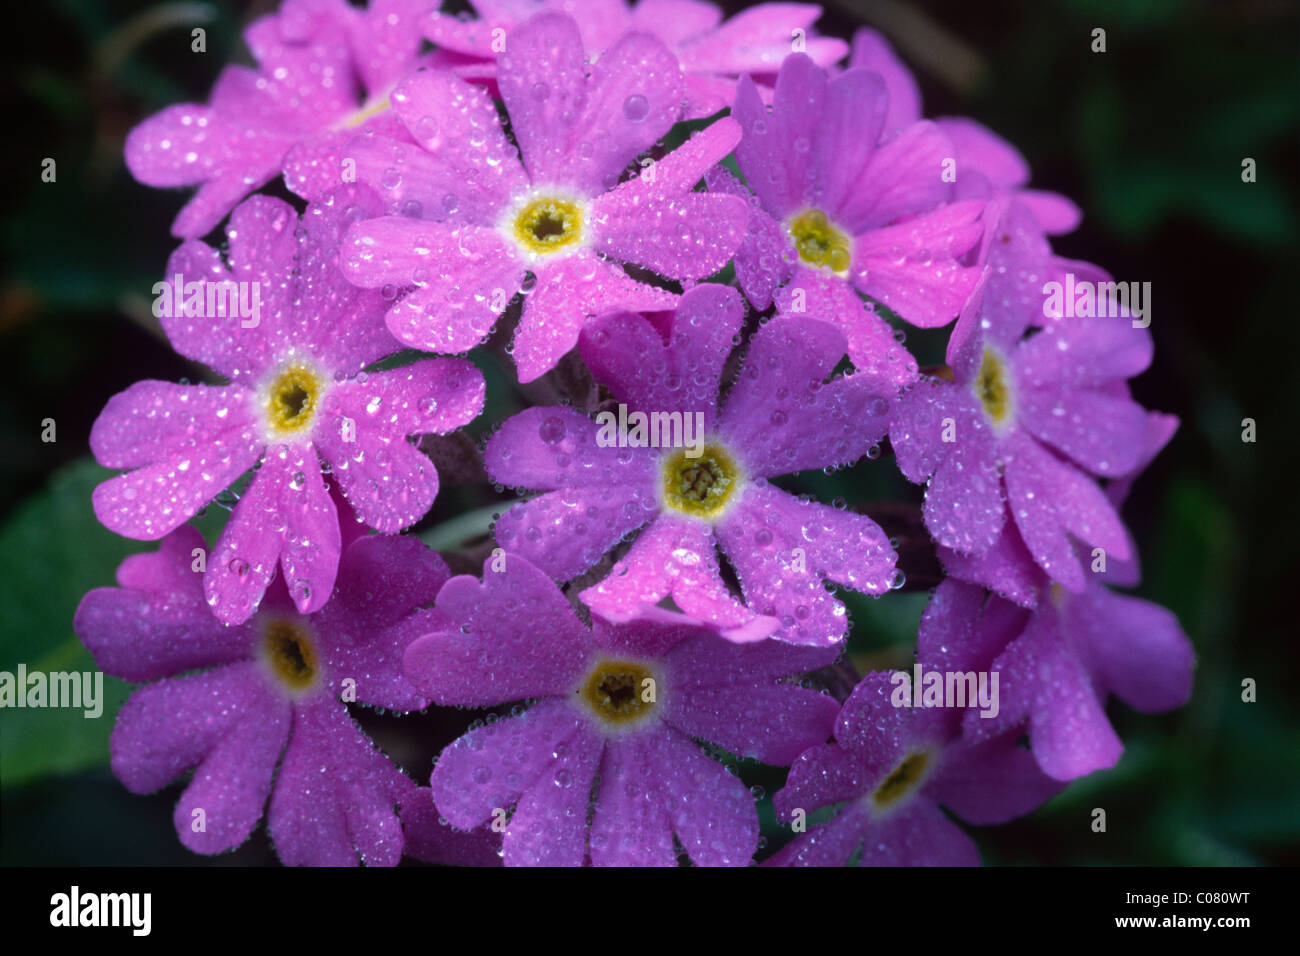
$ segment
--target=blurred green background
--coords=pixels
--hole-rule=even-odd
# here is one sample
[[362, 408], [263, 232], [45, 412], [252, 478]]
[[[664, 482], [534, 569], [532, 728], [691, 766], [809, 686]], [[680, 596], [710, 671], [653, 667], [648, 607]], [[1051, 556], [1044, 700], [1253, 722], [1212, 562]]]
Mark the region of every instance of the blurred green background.
[[[1174, 610], [1196, 647], [1199, 661], [1193, 701], [1178, 713], [1152, 717], [1109, 708], [1127, 749], [1118, 767], [1078, 782], [1034, 816], [1004, 827], [973, 830], [988, 862], [1022, 864], [1297, 864], [1300, 859], [1300, 685], [1292, 598], [1300, 570], [1294, 447], [1300, 409], [1293, 365], [1300, 348], [1295, 289], [1300, 179], [1296, 4], [1266, 1], [1034, 0], [985, 3], [829, 2], [820, 30], [848, 37], [863, 22], [882, 28], [920, 77], [927, 115], [973, 115], [1019, 146], [1034, 170], [1034, 185], [1072, 195], [1086, 212], [1083, 228], [1055, 244], [1060, 254], [1102, 263], [1119, 279], [1152, 282], [1156, 361], [1133, 387], [1143, 404], [1182, 416], [1182, 430], [1138, 484], [1125, 512], [1140, 544], [1146, 577], [1139, 593]], [[86, 454], [90, 424], [109, 396], [141, 378], [201, 380], [204, 372], [174, 355], [153, 331], [148, 301], [174, 243], [167, 232], [182, 195], [140, 187], [120, 162], [123, 136], [138, 120], [177, 100], [203, 100], [222, 65], [245, 57], [239, 28], [270, 4], [55, 0], [8, 9], [3, 76], [8, 134], [0, 321], [0, 454], [0, 669], [69, 670], [92, 666], [71, 629], [72, 612], [86, 589], [110, 584], [121, 557], [153, 546], [117, 539], [94, 522], [88, 494], [105, 473]], [[169, 817], [179, 786], [147, 798], [127, 794], [107, 770], [107, 737], [127, 686], [108, 679], [109, 708], [99, 721], [56, 710], [0, 710], [0, 864], [243, 864], [275, 861], [262, 831], [236, 852], [209, 862], [180, 849]], [[852, 598], [854, 659], [896, 663], [910, 654], [928, 580], [922, 557], [908, 589], [876, 602]], [[435, 752], [477, 715], [436, 711], [409, 719], [357, 714], [396, 760], [422, 780]], [[920, 500], [886, 462], [867, 462], [834, 475], [802, 475], [783, 483], [889, 518], [882, 499]], [[446, 483], [435, 509], [417, 529], [438, 548], [480, 533], [498, 497], [486, 483]], [[477, 435], [526, 402], [495, 357], [480, 357], [490, 383], [488, 413], [470, 430]], [[768, 793], [780, 786], [783, 772], [745, 764], [742, 776]], [[923, 362], [939, 360], [943, 336], [914, 334], [909, 340]], [[189, 29], [207, 28], [208, 52], [190, 52]], [[1247, 676], [1258, 681], [1258, 703], [1242, 703], [1239, 685]], [[1091, 833], [1090, 810], [1107, 809], [1108, 833]], [[1258, 422], [1258, 442], [1241, 442], [1241, 420]], [[57, 160], [57, 182], [39, 180], [44, 158]], [[783, 838], [763, 801], [764, 819], [773, 846]], [[211, 540], [220, 525], [218, 508], [200, 522]], [[1241, 163], [1256, 159], [1257, 182], [1242, 183]], [[1106, 53], [1089, 49], [1097, 26], [1106, 30]], [[56, 421], [57, 442], [42, 442], [42, 421]], [[466, 510], [487, 508], [472, 521], [446, 525]]]

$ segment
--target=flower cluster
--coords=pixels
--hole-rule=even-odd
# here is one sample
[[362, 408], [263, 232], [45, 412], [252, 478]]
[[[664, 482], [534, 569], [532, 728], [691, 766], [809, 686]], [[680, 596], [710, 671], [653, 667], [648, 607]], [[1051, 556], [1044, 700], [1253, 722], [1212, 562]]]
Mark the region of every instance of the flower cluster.
[[[178, 104], [141, 123], [126, 140], [127, 166], [146, 185], [199, 187], [178, 218], [160, 322], [175, 351], [212, 371], [210, 384], [140, 382], [109, 400], [89, 440], [100, 464], [121, 471], [94, 491], [98, 520], [125, 537], [162, 542], [82, 600], [75, 627], [103, 671], [142, 684], [120, 712], [111, 742], [113, 771], [130, 790], [148, 794], [191, 772], [173, 816], [182, 843], [208, 855], [238, 847], [262, 819], [285, 864], [394, 864], [405, 854], [440, 863], [530, 865], [795, 865], [979, 863], [974, 841], [940, 806], [972, 825], [1000, 823], [1032, 811], [1073, 779], [1116, 763], [1122, 747], [1104, 712], [1111, 693], [1142, 712], [1177, 708], [1190, 696], [1193, 653], [1175, 618], [1162, 608], [1111, 589], [1137, 584], [1136, 548], [1118, 513], [1130, 484], [1176, 431], [1177, 420], [1136, 404], [1127, 383], [1153, 360], [1150, 332], [1123, 307], [1089, 319], [1045, 307], [1045, 285], [1070, 273], [1105, 281], [1102, 269], [1056, 257], [1049, 240], [1081, 219], [1068, 198], [1028, 188], [1029, 168], [1014, 148], [971, 119], [923, 120], [917, 84], [881, 36], [864, 28], [849, 43], [816, 35], [817, 6], [764, 2], [726, 21], [709, 2], [600, 0], [574, 18], [572, 3], [475, 3], [477, 18], [442, 14], [432, 0], [287, 0], [245, 32], [257, 67], [227, 67], [206, 104]], [[896, 542], [862, 509], [791, 491], [808, 471], [891, 468], [926, 490], [916, 513], [945, 571], [918, 628], [915, 672], [855, 671], [845, 591], [879, 599], [906, 584]], [[443, 750], [423, 787], [374, 744], [354, 718], [357, 705], [407, 713], [431, 707], [497, 708]], [[519, 490], [482, 549], [449, 555], [461, 576], [413, 533], [439, 495], [437, 459], [448, 477]], [[531, 406], [491, 426], [479, 456], [470, 442], [432, 439], [471, 425], [486, 407], [480, 354], [500, 350]], [[742, 759], [791, 769], [770, 803], [795, 836], [764, 856], [756, 794], [735, 773]], [[944, 364], [923, 367], [903, 343], [904, 326], [949, 330]], [[212, 547], [188, 521], [213, 504], [230, 515]], [[933, 700], [926, 672], [994, 691]], [[252, 194], [279, 176], [302, 204]]]

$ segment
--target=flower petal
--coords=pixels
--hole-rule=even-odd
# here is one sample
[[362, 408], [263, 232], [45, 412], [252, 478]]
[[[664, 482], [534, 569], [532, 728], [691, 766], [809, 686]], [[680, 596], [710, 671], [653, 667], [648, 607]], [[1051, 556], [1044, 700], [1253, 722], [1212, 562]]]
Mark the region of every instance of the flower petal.
[[627, 490], [627, 486], [602, 486], [567, 489], [551, 492], [512, 507], [497, 521], [494, 531], [499, 544], [526, 557], [557, 581], [568, 581], [594, 565], [627, 535], [654, 517], [657, 504], [649, 494], [627, 497], [619, 493]]
[[[724, 365], [745, 319], [741, 296], [729, 287], [705, 283], [684, 293], [671, 324], [668, 345], [645, 318], [628, 313], [613, 313], [594, 320], [580, 336], [580, 352], [595, 378], [633, 411], [653, 412], [679, 410], [685, 415], [702, 411], [706, 430], [712, 430]], [[673, 395], [676, 408], [665, 408], [666, 395]]]
[[922, 115], [921, 94], [916, 80], [881, 33], [871, 28], [861, 27], [853, 35], [849, 63], [849, 68], [862, 68], [879, 74], [885, 83], [888, 94], [888, 109], [884, 124], [884, 133], [891, 134], [920, 120]]
[[480, 706], [568, 693], [581, 674], [591, 647], [591, 638], [558, 588], [538, 569], [519, 556], [509, 553], [487, 560], [481, 581], [467, 575], [449, 579], [437, 596], [437, 611], [443, 618], [442, 627], [415, 640], [405, 653], [405, 673], [415, 686], [441, 704]]
[[757, 615], [731, 594], [721, 576], [714, 539], [706, 526], [690, 519], [661, 515], [639, 536], [625, 556], [600, 583], [581, 592], [580, 599], [595, 612], [615, 622], [631, 620], [646, 606], [657, 604], [668, 596], [688, 615], [718, 627], [729, 641], [763, 640], [779, 626], [778, 620]]
[[926, 785], [925, 792], [968, 822], [981, 825], [1001, 824], [1031, 813], [1063, 788], [1063, 783], [1046, 776], [1038, 766], [1031, 752], [1017, 744], [1018, 733], [963, 747], [949, 747], [933, 777]]
[[898, 339], [893, 328], [877, 314], [873, 305], [869, 310], [846, 282], [825, 272], [801, 267], [794, 270], [792, 281], [775, 294], [777, 309], [784, 315], [800, 315], [809, 320], [828, 322], [836, 326], [845, 336], [848, 354], [858, 372], [874, 381], [876, 390], [885, 396], [915, 382], [918, 376], [917, 361]]
[[783, 630], [776, 637], [790, 643], [825, 646], [835, 644], [848, 630], [843, 606], [821, 583], [826, 579], [867, 594], [884, 594], [893, 578], [895, 558], [886, 536], [869, 517], [801, 500], [770, 486], [751, 485], [716, 529], [720, 543], [735, 569], [750, 607], [761, 614], [780, 618]]
[[938, 327], [948, 323], [958, 314], [975, 288], [980, 276], [980, 268], [960, 265], [959, 258], [978, 242], [983, 227], [976, 221], [984, 204], [974, 200], [950, 204], [935, 211], [897, 224], [873, 229], [855, 236], [853, 254], [853, 284], [860, 292], [882, 302], [911, 324], [924, 328]]
[[678, 300], [676, 295], [632, 278], [616, 265], [581, 253], [537, 273], [537, 286], [526, 300], [513, 345], [520, 383], [531, 382], [550, 369], [576, 344], [582, 328], [590, 318], [614, 310], [647, 312], [672, 309]]
[[600, 767], [600, 782], [590, 834], [591, 861], [594, 866], [676, 866], [678, 861], [673, 841], [672, 827], [664, 808], [657, 798], [653, 781], [657, 769], [652, 763], [639, 735], [611, 739], [606, 745]]
[[594, 732], [567, 701], [545, 700], [529, 708], [521, 716], [504, 719], [468, 732], [442, 750], [433, 771], [431, 785], [434, 801], [440, 813], [459, 829], [471, 829], [500, 816], [554, 764], [557, 747], [578, 750], [593, 742]]
[[763, 685], [741, 683], [722, 688], [698, 688], [687, 694], [676, 694], [665, 707], [664, 720], [691, 737], [707, 740], [743, 757], [752, 757], [764, 763], [787, 766], [809, 747], [824, 743], [830, 736], [840, 705], [831, 697], [790, 684]]
[[809, 149], [818, 136], [825, 101], [827, 81], [824, 71], [805, 54], [795, 52], [782, 61], [776, 84], [773, 108], [768, 112], [752, 79], [743, 76], [739, 82], [732, 114], [744, 131], [742, 140], [736, 151], [737, 164], [749, 187], [761, 198], [763, 207], [780, 221], [805, 204], [809, 182]]
[[589, 417], [571, 408], [557, 406], [530, 408], [506, 420], [488, 442], [484, 456], [486, 468], [494, 481], [506, 485], [542, 490], [616, 485], [648, 488], [653, 483], [656, 452], [641, 449], [625, 449], [630, 455], [621, 455], [614, 449], [603, 450], [598, 440], [599, 425]]
[[1016, 419], [1035, 437], [1058, 450], [1084, 469], [1103, 477], [1128, 473], [1136, 465], [1143, 446], [1147, 425], [1147, 412], [1133, 400], [1110, 396], [1095, 390], [1047, 387], [1023, 389], [1016, 397]]
[[1116, 593], [1094, 584], [1069, 602], [1063, 614], [1063, 624], [1079, 644], [1088, 650], [1094, 674], [1102, 688], [1118, 696], [1131, 707], [1144, 713], [1156, 713], [1175, 709], [1185, 704], [1191, 695], [1195, 662], [1194, 650], [1174, 614], [1161, 606], [1133, 597]]
[[719, 438], [743, 459], [748, 475], [767, 477], [809, 469], [845, 465], [862, 457], [886, 432], [889, 420], [889, 400], [877, 391], [878, 383], [869, 376], [844, 376], [824, 384], [847, 347], [843, 333], [827, 323], [784, 316], [765, 325], [754, 335], [737, 381], [729, 393], [719, 421]]
[[748, 866], [757, 848], [759, 835], [757, 813], [753, 799], [742, 781], [728, 772], [722, 765], [706, 756], [695, 743], [677, 731], [666, 728], [645, 734], [643, 744], [654, 773], [651, 779], [679, 840], [693, 863], [698, 866]]
[[600, 763], [605, 742], [594, 729], [585, 728], [570, 740], [553, 748], [550, 763], [521, 795], [503, 838], [503, 860], [507, 866], [581, 866], [586, 856], [588, 810], [593, 781]]
[[207, 553], [202, 537], [191, 526], [182, 526], [163, 540], [159, 552], [134, 556], [134, 575], [148, 575], [160, 586], [146, 590], [126, 584], [118, 588], [96, 588], [84, 596], [74, 617], [74, 629], [104, 672], [131, 681], [145, 681], [249, 658], [255, 636], [247, 629], [225, 627], [212, 615], [203, 598], [201, 574], [191, 570], [195, 550]]
[[402, 854], [403, 833], [395, 808], [404, 778], [352, 720], [343, 704], [323, 696], [295, 706], [292, 730], [280, 764], [267, 812], [268, 829], [281, 862], [290, 866], [354, 866], [363, 861], [368, 866], [396, 866]]
[[1014, 521], [1035, 561], [1054, 579], [1071, 591], [1078, 592], [1084, 587], [1083, 573], [1067, 534], [1072, 534], [1087, 543], [1123, 560], [1129, 556], [1127, 534], [1111, 503], [1093, 481], [1068, 464], [1059, 460], [1026, 435], [1016, 432], [1007, 439], [1005, 477], [1008, 500]]

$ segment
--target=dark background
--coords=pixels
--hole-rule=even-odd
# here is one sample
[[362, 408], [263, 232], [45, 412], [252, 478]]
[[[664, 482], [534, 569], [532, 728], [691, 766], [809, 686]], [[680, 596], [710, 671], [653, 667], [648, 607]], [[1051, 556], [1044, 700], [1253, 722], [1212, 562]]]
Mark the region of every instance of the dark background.
[[[1060, 255], [1100, 262], [1120, 280], [1152, 282], [1156, 362], [1133, 386], [1140, 402], [1182, 417], [1180, 433], [1136, 487], [1125, 513], [1140, 543], [1146, 578], [1138, 593], [1174, 609], [1196, 648], [1199, 664], [1191, 704], [1174, 714], [1144, 717], [1113, 703], [1109, 712], [1127, 747], [1119, 766], [1081, 781], [1029, 819], [973, 832], [990, 864], [1295, 864], [1300, 861], [1300, 699], [1293, 604], [1300, 574], [1294, 448], [1300, 413], [1294, 367], [1300, 342], [1297, 300], [1297, 48], [1300, 20], [1295, 3], [1146, 0], [1026, 0], [1017, 3], [849, 2], [828, 3], [820, 30], [846, 37], [862, 22], [882, 28], [919, 76], [927, 115], [969, 114], [1019, 146], [1034, 170], [1033, 185], [1069, 194], [1086, 212], [1081, 230], [1054, 243]], [[270, 4], [56, 0], [7, 7], [4, 37], [5, 202], [0, 326], [0, 669], [86, 670], [90, 663], [71, 629], [72, 610], [86, 589], [110, 584], [120, 558], [155, 546], [117, 539], [94, 522], [88, 493], [106, 474], [87, 457], [89, 427], [109, 396], [141, 378], [200, 380], [205, 373], [170, 352], [149, 312], [150, 292], [175, 244], [167, 229], [183, 197], [136, 184], [121, 164], [122, 139], [133, 124], [173, 101], [203, 101], [223, 64], [247, 59], [238, 30]], [[96, 722], [59, 711], [0, 711], [0, 863], [208, 863], [180, 848], [169, 819], [178, 786], [148, 798], [126, 793], [106, 768], [112, 709]], [[917, 587], [874, 602], [852, 598], [854, 661], [875, 667], [909, 656], [925, 592]], [[358, 714], [394, 758], [423, 781], [432, 755], [477, 715], [441, 712], [402, 719]], [[487, 484], [447, 482], [434, 510], [418, 528], [427, 542], [444, 549], [483, 531], [497, 497]], [[868, 462], [836, 475], [803, 475], [787, 483], [870, 510], [883, 496], [919, 501], [919, 491], [892, 475], [889, 462]], [[494, 356], [483, 353], [490, 406], [471, 430], [476, 436], [525, 403]], [[213, 863], [274, 862], [261, 830], [245, 846]], [[745, 764], [743, 776], [769, 793], [781, 784], [782, 772]], [[921, 362], [936, 360], [943, 338], [913, 334]], [[1247, 676], [1258, 681], [1258, 703], [1242, 703], [1239, 685]], [[207, 53], [191, 53], [189, 30], [207, 28]], [[1093, 807], [1107, 809], [1108, 833], [1090, 832]], [[39, 180], [44, 157], [57, 159], [57, 182]], [[1256, 419], [1258, 442], [1243, 444], [1241, 420]], [[1106, 29], [1107, 52], [1090, 52], [1095, 27]], [[110, 709], [123, 700], [127, 687], [109, 679]], [[1242, 183], [1241, 162], [1257, 162], [1257, 182]], [[57, 442], [40, 441], [46, 418], [57, 422]], [[211, 540], [221, 521], [218, 511], [200, 522]], [[761, 804], [773, 845], [783, 838]], [[456, 527], [446, 521], [485, 506]]]

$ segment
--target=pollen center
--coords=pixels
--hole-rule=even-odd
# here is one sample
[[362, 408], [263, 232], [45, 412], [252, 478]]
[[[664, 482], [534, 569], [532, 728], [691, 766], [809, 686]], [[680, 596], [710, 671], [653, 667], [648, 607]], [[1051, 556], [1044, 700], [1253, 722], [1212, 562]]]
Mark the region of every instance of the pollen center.
[[833, 225], [821, 210], [811, 209], [798, 214], [788, 221], [787, 229], [802, 261], [810, 266], [827, 268], [839, 275], [847, 275], [851, 260], [850, 243], [849, 237]]
[[645, 719], [656, 707], [658, 690], [656, 678], [650, 667], [641, 663], [625, 660], [606, 660], [594, 667], [577, 691], [581, 699], [596, 716], [606, 723], [617, 725], [626, 725]]
[[292, 435], [308, 429], [312, 424], [322, 396], [323, 380], [313, 369], [301, 364], [292, 364], [281, 370], [268, 387], [265, 408], [269, 429], [278, 436]]
[[578, 203], [566, 199], [542, 196], [529, 201], [517, 214], [513, 223], [514, 238], [523, 247], [532, 253], [541, 255], [550, 254], [579, 242], [582, 236], [583, 222], [583, 212]]
[[693, 516], [707, 518], [715, 516], [723, 509], [741, 484], [741, 472], [733, 458], [718, 444], [711, 443], [705, 445], [698, 457], [688, 457], [686, 448], [666, 455], [663, 461], [663, 496], [665, 504], [676, 511]]
[[931, 762], [931, 756], [926, 750], [907, 755], [871, 795], [872, 806], [877, 810], [885, 810], [897, 804], [917, 789], [924, 778]]
[[276, 677], [291, 691], [301, 691], [307, 689], [315, 682], [318, 672], [317, 658], [305, 628], [288, 619], [271, 617], [264, 625], [264, 646], [267, 658]]
[[974, 390], [989, 420], [995, 425], [1003, 424], [1011, 413], [1011, 393], [1008, 381], [1007, 370], [1004, 360], [991, 349], [985, 348], [980, 367], [974, 382]]

